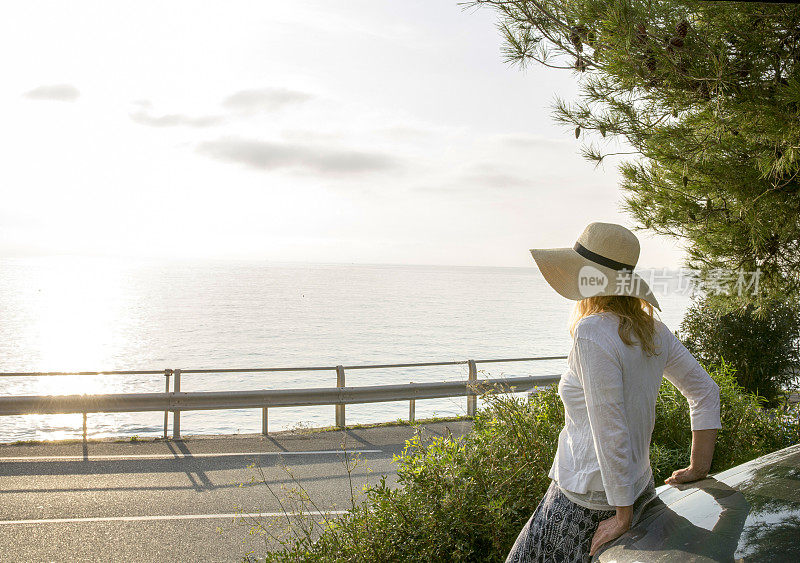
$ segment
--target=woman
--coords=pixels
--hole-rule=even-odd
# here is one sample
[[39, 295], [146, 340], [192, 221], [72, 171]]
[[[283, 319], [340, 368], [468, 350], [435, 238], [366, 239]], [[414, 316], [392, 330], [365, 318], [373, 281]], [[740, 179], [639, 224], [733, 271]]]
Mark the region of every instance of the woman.
[[560, 434], [556, 456], [548, 476], [553, 480], [546, 494], [519, 535], [505, 562], [588, 562], [601, 546], [619, 537], [634, 524], [644, 505], [655, 497], [655, 486], [649, 461], [649, 446], [654, 424], [656, 399], [663, 375], [688, 399], [692, 434], [691, 465], [676, 471], [665, 482], [672, 485], [705, 478], [710, 468], [717, 431], [721, 427], [719, 412], [719, 387], [669, 329], [653, 316], [653, 307], [661, 308], [645, 282], [633, 272], [641, 250], [637, 237], [623, 226], [607, 223], [591, 223], [572, 248], [530, 250], [547, 282], [562, 296], [577, 301], [570, 329], [573, 339], [567, 368], [557, 389], [565, 408], [565, 425]]

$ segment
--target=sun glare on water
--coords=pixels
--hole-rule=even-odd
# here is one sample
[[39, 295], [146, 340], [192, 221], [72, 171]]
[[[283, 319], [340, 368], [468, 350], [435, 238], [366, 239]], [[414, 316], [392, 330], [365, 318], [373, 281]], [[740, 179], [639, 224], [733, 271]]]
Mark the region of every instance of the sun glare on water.
[[[119, 270], [101, 262], [85, 259], [63, 259], [53, 259], [47, 267], [41, 269], [39, 278], [31, 281], [30, 287], [36, 291], [31, 328], [38, 353], [37, 370], [51, 372], [96, 371], [108, 368], [114, 357], [115, 341], [114, 323], [120, 308], [121, 279]], [[113, 377], [80, 375], [82, 376], [57, 376], [40, 378], [37, 386], [41, 394], [74, 394], [110, 392], [115, 385]]]
[[[58, 257], [54, 258], [36, 258], [19, 270], [19, 275], [9, 275], [10, 283], [3, 289], [11, 294], [20, 306], [15, 309], [14, 318], [6, 318], [6, 329], [16, 333], [15, 344], [10, 344], [3, 359], [3, 372], [96, 372], [102, 370], [131, 369], [131, 366], [118, 364], [126, 349], [129, 332], [125, 328], [130, 322], [130, 267], [116, 260], [92, 258]], [[2, 393], [8, 395], [47, 395], [119, 393], [132, 391], [138, 382], [127, 376], [101, 375], [76, 375], [4, 378]], [[81, 414], [62, 414], [58, 415], [29, 415], [6, 421], [25, 429], [27, 435], [48, 439], [73, 438], [80, 435], [82, 420]], [[89, 430], [92, 435], [114, 434], [128, 415], [90, 413]]]

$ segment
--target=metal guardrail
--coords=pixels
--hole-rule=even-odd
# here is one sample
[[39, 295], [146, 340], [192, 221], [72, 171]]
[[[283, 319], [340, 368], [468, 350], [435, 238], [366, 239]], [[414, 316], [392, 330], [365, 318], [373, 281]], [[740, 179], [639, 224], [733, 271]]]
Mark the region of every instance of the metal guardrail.
[[[542, 357], [367, 365], [275, 368], [182, 369], [92, 372], [12, 372], [0, 373], [0, 377], [118, 375], [164, 375], [166, 383], [164, 393], [135, 393], [90, 395], [0, 396], [0, 415], [49, 414], [83, 413], [83, 439], [87, 434], [87, 412], [141, 412], [164, 411], [164, 437], [168, 438], [168, 413], [173, 412], [173, 439], [180, 439], [180, 412], [186, 410], [204, 410], [262, 408], [262, 434], [268, 434], [268, 407], [334, 405], [336, 427], [345, 428], [345, 404], [409, 400], [409, 421], [415, 420], [415, 400], [461, 396], [467, 397], [467, 416], [474, 416], [477, 408], [477, 395], [492, 388], [507, 392], [520, 392], [559, 382], [560, 375], [512, 377], [478, 380], [477, 363], [493, 363], [566, 359], [566, 355]], [[242, 391], [181, 392], [181, 376], [187, 374], [218, 373], [260, 373], [286, 371], [336, 371], [337, 387]], [[345, 386], [345, 370], [454, 365], [468, 365], [468, 380], [350, 387]], [[173, 378], [173, 388], [170, 392], [170, 378]]]

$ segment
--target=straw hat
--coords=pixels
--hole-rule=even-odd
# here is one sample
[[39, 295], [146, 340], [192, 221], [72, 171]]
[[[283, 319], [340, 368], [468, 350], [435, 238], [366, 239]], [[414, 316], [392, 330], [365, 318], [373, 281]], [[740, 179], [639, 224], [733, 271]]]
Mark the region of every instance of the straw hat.
[[572, 300], [580, 300], [594, 296], [623, 295], [639, 297], [647, 301], [660, 311], [660, 306], [645, 281], [633, 271], [639, 258], [640, 246], [638, 239], [631, 231], [621, 225], [611, 223], [593, 222], [587, 226], [572, 248], [532, 249], [530, 251], [545, 279], [560, 295]]

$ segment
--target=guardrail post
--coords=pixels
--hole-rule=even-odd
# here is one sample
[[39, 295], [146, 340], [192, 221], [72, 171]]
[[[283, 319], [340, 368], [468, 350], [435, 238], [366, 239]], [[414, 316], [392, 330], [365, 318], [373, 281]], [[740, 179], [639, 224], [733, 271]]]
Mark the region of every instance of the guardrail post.
[[262, 410], [262, 435], [266, 436], [267, 434], [268, 436], [268, 409], [269, 408], [265, 407]]
[[415, 418], [415, 401], [416, 400], [412, 399], [409, 402], [409, 422], [414, 422]]
[[[172, 373], [172, 369], [164, 369], [165, 383], [165, 393], [169, 394], [170, 390], [170, 377]], [[165, 410], [164, 413], [163, 436], [165, 440], [168, 438], [168, 415], [169, 411]]]
[[[180, 410], [173, 410], [173, 439], [180, 439]], [[173, 385], [174, 393], [180, 393], [180, 381], [181, 369], [173, 369], [174, 379], [174, 383]]]
[[[345, 404], [337, 404], [335, 407], [335, 425], [340, 428], [345, 428]], [[337, 381], [337, 387], [341, 388], [345, 387], [345, 372], [342, 365], [336, 365]]]
[[[474, 417], [477, 409], [477, 395], [467, 395], [467, 416]], [[468, 385], [473, 384], [477, 382], [477, 371], [476, 362], [473, 360], [468, 360], [469, 373], [468, 378]]]
[[87, 440], [87, 413], [83, 411], [82, 415], [83, 421], [83, 441], [86, 442]]

